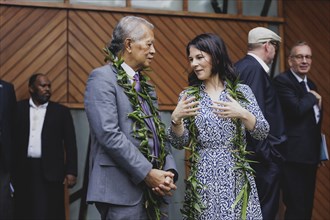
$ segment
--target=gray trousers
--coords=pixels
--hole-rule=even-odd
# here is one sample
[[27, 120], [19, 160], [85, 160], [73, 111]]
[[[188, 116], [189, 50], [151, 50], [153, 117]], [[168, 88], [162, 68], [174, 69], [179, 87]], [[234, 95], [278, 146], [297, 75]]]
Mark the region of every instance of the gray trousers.
[[[95, 205], [99, 212], [102, 220], [148, 220], [147, 214], [145, 209], [143, 205], [143, 200], [141, 200], [141, 202], [134, 206], [129, 206], [117, 205], [105, 203], [96, 202]], [[161, 219], [164, 220], [168, 220], [168, 206], [168, 205], [164, 203], [161, 207], [161, 211], [167, 215], [167, 216], [162, 216]]]

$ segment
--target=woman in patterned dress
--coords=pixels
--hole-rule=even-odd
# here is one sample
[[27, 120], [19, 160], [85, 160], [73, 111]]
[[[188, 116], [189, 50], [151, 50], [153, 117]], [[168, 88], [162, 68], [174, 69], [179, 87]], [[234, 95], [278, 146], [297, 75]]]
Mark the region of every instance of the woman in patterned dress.
[[[192, 71], [189, 77], [189, 86], [198, 86], [200, 98], [197, 100], [185, 90], [180, 94], [179, 101], [171, 116], [172, 124], [169, 130], [169, 138], [172, 146], [178, 149], [182, 149], [188, 142], [192, 135], [197, 136], [197, 148], [196, 150], [200, 157], [197, 163], [197, 171], [196, 178], [202, 184], [202, 188], [197, 190], [205, 207], [199, 215], [197, 219], [214, 220], [221, 220], [225, 219], [232, 220], [241, 219], [241, 205], [236, 205], [233, 210], [232, 206], [239, 192], [239, 189], [242, 184], [240, 171], [234, 169], [236, 158], [233, 156], [235, 148], [232, 142], [235, 133], [235, 127], [231, 119], [236, 118], [240, 119], [244, 127], [243, 132], [245, 138], [245, 132], [249, 132], [255, 139], [265, 139], [269, 130], [269, 124], [265, 119], [250, 88], [246, 85], [238, 84], [238, 89], [249, 102], [243, 102], [234, 100], [229, 94], [226, 80], [233, 82], [237, 77], [230, 60], [223, 40], [215, 34], [202, 34], [195, 37], [187, 46], [186, 50]], [[258, 220], [262, 219], [262, 215], [255, 182], [253, 176], [249, 174], [248, 179], [251, 186], [247, 208], [246, 219]], [[187, 118], [191, 116], [195, 117], [195, 123], [197, 130], [196, 134], [190, 134], [188, 127], [188, 122]]]

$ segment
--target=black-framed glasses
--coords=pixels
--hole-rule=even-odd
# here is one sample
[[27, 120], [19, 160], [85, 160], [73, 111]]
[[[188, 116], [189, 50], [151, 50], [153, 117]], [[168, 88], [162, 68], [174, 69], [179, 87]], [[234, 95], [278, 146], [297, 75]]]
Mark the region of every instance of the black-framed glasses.
[[312, 59], [312, 55], [306, 55], [299, 54], [295, 55], [290, 56], [300, 62], [304, 60], [305, 58], [306, 61], [310, 61]]
[[273, 40], [269, 41], [269, 43], [273, 45], [276, 51], [277, 49], [278, 51], [280, 44], [278, 41], [271, 41]]
[[270, 40], [268, 41], [262, 42], [262, 44], [270, 43], [271, 44], [274, 46], [275, 50], [278, 50], [279, 48], [280, 42], [274, 40]]

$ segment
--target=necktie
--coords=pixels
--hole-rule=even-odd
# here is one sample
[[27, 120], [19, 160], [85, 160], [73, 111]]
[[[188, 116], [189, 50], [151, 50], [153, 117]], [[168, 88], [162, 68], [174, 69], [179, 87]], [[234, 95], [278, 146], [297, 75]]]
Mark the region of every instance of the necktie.
[[[320, 110], [318, 106], [318, 105], [315, 104], [313, 107], [315, 117], [316, 123], [318, 123], [320, 118]], [[305, 81], [301, 81], [300, 84], [303, 89], [305, 93], [308, 93], [310, 90], [307, 83]]]
[[304, 93], [307, 93], [308, 92], [305, 81], [301, 81], [300, 84], [301, 88], [303, 89]]
[[137, 72], [133, 77], [134, 80], [136, 84], [135, 83], [135, 87], [134, 87], [137, 92], [140, 92], [141, 91], [141, 87], [139, 78], [139, 74]]
[[[152, 153], [155, 158], [158, 158], [160, 144], [156, 130], [155, 124], [154, 123], [153, 118], [152, 118], [149, 117], [144, 119], [147, 125], [151, 131], [153, 135], [153, 144]], [[150, 116], [151, 114], [151, 112], [147, 102], [140, 96], [138, 98], [141, 104], [142, 109], [146, 116]], [[133, 78], [135, 82], [136, 83], [134, 87], [137, 92], [141, 92], [141, 86], [139, 78], [139, 74], [135, 74], [133, 77]]]

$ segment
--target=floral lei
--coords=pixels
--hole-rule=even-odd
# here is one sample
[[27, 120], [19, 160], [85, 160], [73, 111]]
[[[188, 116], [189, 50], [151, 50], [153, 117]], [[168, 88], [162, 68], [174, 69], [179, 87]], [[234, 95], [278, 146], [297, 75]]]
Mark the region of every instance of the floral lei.
[[[195, 117], [188, 117], [188, 129], [190, 138], [188, 146], [183, 148], [190, 151], [190, 155], [187, 159], [189, 163], [190, 173], [186, 181], [186, 197], [183, 205], [183, 209], [181, 209], [182, 214], [189, 220], [195, 220], [206, 207], [201, 200], [201, 196], [197, 193], [198, 189], [202, 189], [204, 186], [196, 179], [197, 169], [197, 164], [200, 157], [196, 150], [197, 142], [197, 134], [198, 130], [195, 123]], [[246, 158], [246, 156], [252, 154], [252, 152], [246, 150], [246, 143], [244, 139], [241, 120], [236, 118], [231, 119], [235, 127], [236, 132], [232, 142], [236, 148], [232, 152], [234, 157], [236, 158], [234, 170], [238, 171], [241, 175], [241, 179], [244, 183], [231, 207], [233, 210], [241, 202], [241, 219], [246, 219], [247, 208], [251, 186], [247, 175], [254, 175], [255, 171], [249, 166], [248, 162], [255, 162]], [[242, 101], [247, 103], [248, 101], [241, 92], [237, 90], [239, 81], [239, 78], [233, 82], [226, 80], [228, 93], [237, 101]], [[195, 96], [197, 102], [200, 98], [200, 86], [191, 86], [187, 88], [187, 94]]]
[[[150, 91], [154, 91], [154, 87], [147, 82], [151, 79], [144, 74], [140, 76], [140, 81], [141, 91], [137, 92], [134, 88], [136, 82], [131, 83], [128, 76], [125, 71], [120, 65], [124, 62], [121, 58], [116, 58], [109, 50], [108, 48], [102, 48], [106, 56], [104, 60], [106, 62], [110, 61], [117, 70], [117, 83], [123, 88], [131, 103], [134, 111], [128, 114], [128, 118], [133, 119], [133, 136], [141, 141], [139, 148], [140, 151], [149, 161], [156, 160], [157, 164], [155, 168], [162, 169], [164, 165], [165, 159], [168, 153], [165, 148], [165, 125], [161, 121], [159, 117], [159, 110], [153, 105], [153, 101], [158, 99], [150, 95]], [[144, 193], [144, 203], [149, 219], [155, 219], [160, 220], [161, 215], [166, 215], [160, 211], [160, 206], [163, 201], [162, 197], [155, 195], [149, 187], [145, 186]], [[150, 148], [148, 144], [148, 137], [153, 135], [145, 122], [144, 118], [152, 118], [154, 122], [160, 143], [160, 152], [158, 158], [154, 158], [150, 151]], [[146, 115], [142, 107], [138, 98], [139, 96], [143, 98], [150, 108], [151, 115]]]

